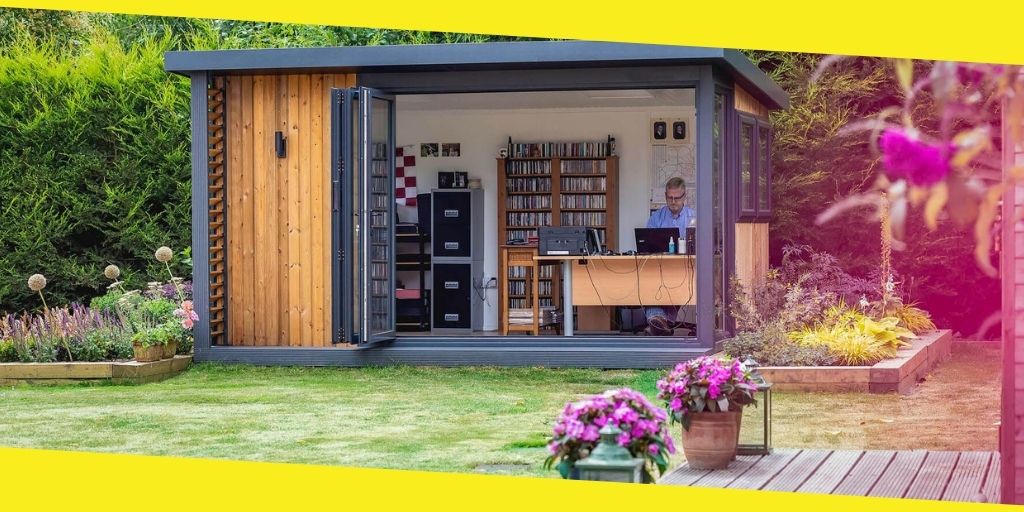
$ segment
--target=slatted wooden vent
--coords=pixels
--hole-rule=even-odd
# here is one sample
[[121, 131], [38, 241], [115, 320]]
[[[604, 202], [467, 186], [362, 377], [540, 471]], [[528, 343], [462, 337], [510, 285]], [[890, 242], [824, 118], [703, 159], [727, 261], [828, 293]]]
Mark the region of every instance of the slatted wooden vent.
[[226, 345], [226, 260], [225, 255], [226, 235], [225, 190], [226, 186], [225, 157], [225, 77], [214, 77], [210, 82], [208, 88], [208, 127], [209, 243], [210, 314], [210, 339], [212, 345]]

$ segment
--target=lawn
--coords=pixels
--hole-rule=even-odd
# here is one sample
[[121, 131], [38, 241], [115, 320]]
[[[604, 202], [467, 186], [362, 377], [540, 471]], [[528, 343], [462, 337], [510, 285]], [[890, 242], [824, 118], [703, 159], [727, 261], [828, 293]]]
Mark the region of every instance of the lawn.
[[[252, 367], [200, 364], [166, 382], [136, 386], [9, 387], [0, 389], [0, 445], [9, 446], [429, 470], [555, 476], [539, 467], [546, 454], [544, 443], [551, 424], [567, 400], [615, 387], [630, 386], [654, 396], [654, 384], [662, 372], [480, 368], [433, 368], [401, 367], [358, 369]], [[775, 399], [775, 445], [781, 447], [997, 450], [1000, 352], [995, 347], [954, 344], [954, 356], [909, 396], [844, 393], [777, 393]], [[748, 410], [745, 426], [752, 427], [760, 410]]]

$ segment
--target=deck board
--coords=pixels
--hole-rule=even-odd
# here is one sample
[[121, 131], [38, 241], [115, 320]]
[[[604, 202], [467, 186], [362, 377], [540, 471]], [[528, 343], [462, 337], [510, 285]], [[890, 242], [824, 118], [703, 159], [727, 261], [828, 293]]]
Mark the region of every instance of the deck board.
[[781, 471], [786, 465], [794, 459], [800, 450], [779, 450], [770, 456], [763, 457], [752, 467], [730, 483], [727, 487], [741, 489], [759, 489], [765, 485]]
[[985, 476], [992, 454], [985, 452], [967, 452], [961, 453], [941, 499], [947, 501], [974, 501], [982, 491]]
[[800, 492], [826, 494], [831, 494], [849, 473], [864, 453], [861, 451], [834, 451], [819, 467], [796, 491]]
[[867, 451], [835, 490], [833, 494], [860, 496], [866, 496], [878, 480], [895, 456], [896, 451]]
[[916, 499], [928, 499], [937, 500], [941, 498], [959, 456], [959, 452], [929, 452], [923, 465], [905, 497]]
[[869, 493], [869, 496], [902, 498], [905, 494], [917, 475], [927, 455], [927, 451], [902, 451], [897, 453], [892, 462]]
[[790, 464], [785, 467], [778, 475], [762, 488], [763, 490], [784, 491], [796, 491], [817, 469], [828, 457], [831, 452], [827, 450], [802, 450]]
[[987, 452], [871, 451], [847, 450], [779, 450], [771, 455], [738, 457], [727, 469], [711, 471], [690, 469], [685, 463], [667, 474], [659, 484], [828, 494], [923, 499], [950, 501], [986, 501], [997, 504], [1000, 497], [999, 453]]
[[737, 459], [731, 463], [727, 469], [711, 471], [704, 477], [692, 485], [702, 487], [722, 488], [726, 487], [753, 467], [764, 457], [760, 456], [737, 456]]
[[998, 453], [992, 455], [985, 481], [982, 488], [982, 493], [990, 503], [999, 503], [1001, 498], [1001, 460]]

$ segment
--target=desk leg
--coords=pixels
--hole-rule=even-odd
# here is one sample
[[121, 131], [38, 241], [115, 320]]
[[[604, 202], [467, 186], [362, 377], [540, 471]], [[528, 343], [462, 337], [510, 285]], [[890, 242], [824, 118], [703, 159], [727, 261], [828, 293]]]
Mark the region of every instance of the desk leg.
[[573, 336], [574, 325], [573, 318], [572, 283], [572, 263], [568, 258], [562, 261], [562, 274], [563, 293], [562, 300], [564, 328], [565, 336]]

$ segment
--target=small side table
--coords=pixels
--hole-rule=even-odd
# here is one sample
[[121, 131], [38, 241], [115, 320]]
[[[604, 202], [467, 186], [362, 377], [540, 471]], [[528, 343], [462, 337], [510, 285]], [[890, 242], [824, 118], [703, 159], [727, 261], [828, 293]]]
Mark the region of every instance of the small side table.
[[758, 385], [758, 391], [762, 396], [761, 404], [759, 404], [763, 412], [762, 437], [761, 441], [757, 443], [747, 444], [739, 444], [737, 447], [737, 455], [766, 455], [770, 454], [772, 450], [771, 439], [772, 435], [771, 422], [771, 399], [772, 383], [768, 382], [760, 382]]

